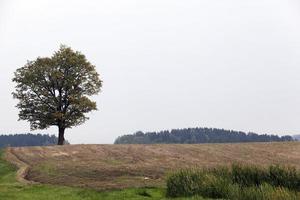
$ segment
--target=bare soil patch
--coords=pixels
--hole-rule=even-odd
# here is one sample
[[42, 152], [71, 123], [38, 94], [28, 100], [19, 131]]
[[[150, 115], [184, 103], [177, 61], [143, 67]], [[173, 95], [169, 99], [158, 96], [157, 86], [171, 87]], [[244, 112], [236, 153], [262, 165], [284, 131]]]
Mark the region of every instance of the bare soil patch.
[[272, 164], [290, 165], [300, 169], [300, 142], [291, 142], [281, 143], [253, 143], [231, 144], [185, 144], [133, 145], [77, 145], [37, 147], [8, 148], [6, 152], [8, 161], [14, 163], [19, 162], [22, 166], [26, 166], [26, 175], [23, 174], [27, 180], [43, 183], [73, 186], [80, 187], [87, 187], [101, 190], [106, 189], [117, 189], [133, 187], [158, 186], [163, 186], [165, 177], [168, 172], [181, 168], [202, 167], [213, 167], [221, 165], [229, 165], [232, 163], [241, 163], [265, 166]]

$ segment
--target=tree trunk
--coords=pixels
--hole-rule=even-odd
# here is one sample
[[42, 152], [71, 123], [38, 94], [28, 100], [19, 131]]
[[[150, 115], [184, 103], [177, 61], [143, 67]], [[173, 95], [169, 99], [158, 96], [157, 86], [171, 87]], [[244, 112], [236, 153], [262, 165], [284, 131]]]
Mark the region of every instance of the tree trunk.
[[58, 141], [58, 145], [64, 145], [64, 139], [65, 141], [64, 136], [65, 128], [61, 127], [59, 127], [59, 134]]

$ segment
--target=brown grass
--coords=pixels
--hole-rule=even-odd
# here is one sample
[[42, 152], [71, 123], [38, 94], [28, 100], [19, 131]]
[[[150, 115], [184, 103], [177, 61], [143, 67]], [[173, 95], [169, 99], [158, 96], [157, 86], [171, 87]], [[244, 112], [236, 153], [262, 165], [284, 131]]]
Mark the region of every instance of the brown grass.
[[165, 175], [170, 171], [182, 168], [199, 167], [212, 167], [220, 165], [229, 165], [235, 162], [265, 166], [272, 164], [291, 165], [300, 169], [300, 142], [287, 142], [285, 143], [254, 143], [232, 144], [221, 144], [177, 145], [174, 144], [168, 145], [78, 145], [39, 147], [8, 148], [6, 153], [8, 160], [16, 164], [16, 159], [28, 167], [28, 172], [25, 178], [31, 181], [54, 184], [95, 188], [96, 189], [109, 189], [133, 187], [156, 186], [163, 186]]

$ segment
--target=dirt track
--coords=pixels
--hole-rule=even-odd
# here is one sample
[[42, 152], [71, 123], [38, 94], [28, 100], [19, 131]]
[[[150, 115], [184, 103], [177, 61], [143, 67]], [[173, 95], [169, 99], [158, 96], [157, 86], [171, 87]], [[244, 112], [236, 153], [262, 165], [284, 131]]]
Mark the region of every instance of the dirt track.
[[6, 156], [9, 161], [23, 167], [23, 171], [20, 176], [25, 176], [27, 180], [45, 183], [85, 187], [89, 187], [97, 189], [106, 189], [147, 186], [156, 186], [163, 185], [165, 176], [167, 172], [180, 168], [199, 167], [211, 167], [221, 165], [228, 165], [236, 162], [260, 165], [264, 166], [272, 164], [276, 164], [293, 165], [300, 170], [300, 142], [291, 142], [289, 143], [265, 143], [231, 144], [212, 144], [190, 145], [77, 145], [41, 147], [8, 148], [6, 152]]

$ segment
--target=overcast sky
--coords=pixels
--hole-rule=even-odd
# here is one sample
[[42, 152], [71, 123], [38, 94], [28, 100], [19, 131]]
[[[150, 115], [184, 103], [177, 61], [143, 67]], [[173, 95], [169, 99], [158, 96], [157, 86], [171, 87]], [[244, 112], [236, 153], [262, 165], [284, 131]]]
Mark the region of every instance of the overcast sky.
[[[0, 119], [0, 133], [19, 133], [30, 132], [29, 122], [18, 120], [18, 111], [15, 107], [17, 101], [13, 99], [11, 93], [15, 88], [11, 80], [16, 69], [23, 66], [27, 60], [32, 60], [39, 56], [49, 56], [63, 44], [70, 46], [75, 50], [81, 51], [95, 65], [104, 82], [102, 92], [95, 98], [100, 109], [90, 115], [91, 119], [83, 125], [66, 131], [66, 138], [72, 143], [112, 143], [117, 136], [132, 133], [139, 130], [150, 131], [175, 128], [196, 127], [213, 127], [262, 133], [285, 134], [300, 134], [300, 2], [296, 0], [142, 0], [97, 0], [93, 1], [57, 0], [0, 0]], [[57, 127], [35, 132], [57, 134]]]

